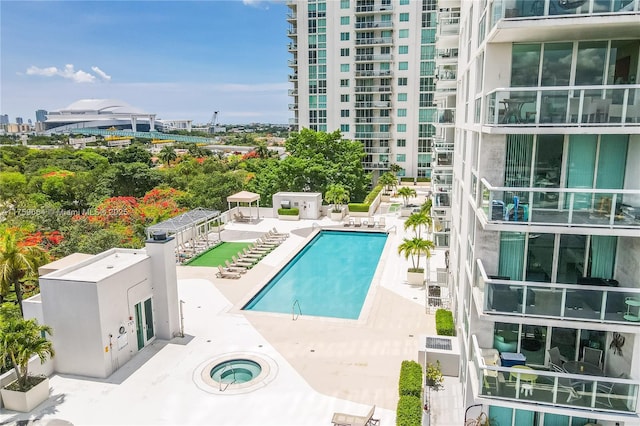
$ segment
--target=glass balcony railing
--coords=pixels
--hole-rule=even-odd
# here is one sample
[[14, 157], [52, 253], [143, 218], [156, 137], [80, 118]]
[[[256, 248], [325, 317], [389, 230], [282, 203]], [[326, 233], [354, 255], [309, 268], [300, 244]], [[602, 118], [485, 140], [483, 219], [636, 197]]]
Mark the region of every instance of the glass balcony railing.
[[479, 206], [479, 212], [484, 214], [487, 223], [503, 223], [533, 225], [581, 226], [597, 228], [640, 228], [640, 190], [567, 188], [558, 188], [544, 179], [534, 183], [535, 187], [495, 187], [482, 178], [480, 183], [482, 196]]
[[386, 162], [363, 162], [363, 165], [364, 169], [369, 170], [388, 170], [389, 168], [390, 163]]
[[391, 54], [365, 54], [363, 55], [356, 55], [354, 59], [355, 59], [356, 62], [363, 62], [384, 61], [389, 61], [393, 59], [393, 55]]
[[392, 87], [391, 85], [387, 85], [385, 86], [356, 86], [355, 88], [355, 92], [358, 93], [375, 93], [382, 92], [387, 93], [392, 91]]
[[[630, 325], [637, 326], [639, 320], [638, 309], [635, 305], [636, 301], [640, 306], [640, 288], [622, 287], [613, 287], [618, 284], [616, 280], [592, 279], [585, 280], [591, 284], [569, 284], [510, 280], [506, 277], [487, 275], [482, 262], [478, 258], [477, 267], [476, 286], [481, 290], [483, 311], [486, 315], [507, 315], [540, 317], [556, 319]], [[540, 273], [541, 277], [545, 272], [541, 269]]]
[[486, 98], [486, 117], [485, 124], [503, 126], [619, 126], [640, 126], [640, 85], [571, 86], [537, 88], [511, 88], [497, 89], [489, 93]]
[[356, 77], [389, 77], [393, 74], [391, 70], [358, 70], [354, 73]]
[[367, 124], [365, 123], [374, 124], [390, 124], [392, 121], [391, 117], [355, 117], [355, 122], [359, 124]]
[[618, 378], [597, 375], [575, 374], [538, 369], [522, 365], [509, 367], [504, 367], [492, 364], [487, 356], [488, 350], [480, 348], [475, 335], [472, 335], [473, 365], [473, 380], [477, 380], [479, 396], [484, 398], [518, 402], [532, 405], [532, 409], [537, 406], [543, 405], [573, 409], [590, 410], [590, 417], [597, 417], [597, 412], [625, 416], [633, 415], [634, 422], [638, 417], [636, 411], [640, 386], [640, 382], [635, 379]]
[[450, 59], [454, 59], [458, 58], [458, 49], [456, 48], [451, 48], [449, 49], [437, 49], [435, 55], [436, 59], [440, 59], [445, 60]]
[[437, 109], [437, 113], [436, 118], [437, 118], [436, 123], [441, 124], [454, 124], [455, 122], [455, 108], [447, 108], [443, 109]]
[[355, 104], [355, 108], [360, 109], [367, 109], [371, 108], [376, 109], [383, 109], [390, 108], [391, 106], [391, 101], [368, 101], [364, 102], [356, 102]]
[[510, 0], [495, 0], [492, 5], [492, 27], [499, 20], [503, 18], [521, 18], [547, 16], [583, 15], [632, 13], [640, 10], [640, 2], [633, 0], [606, 1], [598, 0], [534, 0], [519, 2], [514, 2]]
[[375, 38], [362, 38], [356, 39], [356, 45], [362, 46], [363, 45], [371, 45], [388, 44], [392, 44], [393, 40], [391, 37], [377, 37]]
[[389, 132], [356, 132], [355, 134], [355, 138], [358, 139], [390, 139], [391, 133]]

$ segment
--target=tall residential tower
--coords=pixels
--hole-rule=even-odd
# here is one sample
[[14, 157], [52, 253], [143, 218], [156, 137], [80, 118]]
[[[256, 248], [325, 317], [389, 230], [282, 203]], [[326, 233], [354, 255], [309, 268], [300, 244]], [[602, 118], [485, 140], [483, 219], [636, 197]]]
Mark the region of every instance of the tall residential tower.
[[366, 154], [363, 167], [377, 175], [389, 170], [392, 164], [402, 167], [401, 176], [430, 177], [434, 128], [433, 124], [437, 119], [434, 105], [435, 75], [436, 0], [288, 0], [289, 44], [292, 88], [289, 93], [293, 100], [289, 107], [295, 115], [290, 124], [294, 129], [309, 128], [320, 131], [341, 131], [343, 137], [363, 142]]
[[460, 19], [457, 96], [436, 95], [440, 108], [455, 108], [455, 129], [437, 127], [436, 144], [442, 143], [443, 152], [453, 153], [453, 174], [451, 196], [450, 275], [461, 342], [467, 357], [461, 369], [466, 405], [479, 404], [499, 425], [639, 425], [640, 421], [640, 89], [640, 1], [636, 0], [460, 0]]

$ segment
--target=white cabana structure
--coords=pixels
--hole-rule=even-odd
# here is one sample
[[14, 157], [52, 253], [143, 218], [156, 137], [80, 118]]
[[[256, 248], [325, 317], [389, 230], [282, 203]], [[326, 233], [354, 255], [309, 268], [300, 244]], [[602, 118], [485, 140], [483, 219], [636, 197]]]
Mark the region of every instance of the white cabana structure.
[[[231, 211], [232, 207], [232, 203], [236, 203], [237, 213], [234, 213], [234, 220], [249, 221], [253, 221], [252, 209], [252, 205], [255, 201], [256, 205], [256, 219], [260, 220], [259, 219], [259, 206], [260, 194], [253, 193], [248, 191], [242, 191], [235, 194], [231, 195], [227, 197], [228, 206], [228, 210]], [[245, 217], [240, 209], [241, 205], [247, 204], [249, 208], [249, 215]]]

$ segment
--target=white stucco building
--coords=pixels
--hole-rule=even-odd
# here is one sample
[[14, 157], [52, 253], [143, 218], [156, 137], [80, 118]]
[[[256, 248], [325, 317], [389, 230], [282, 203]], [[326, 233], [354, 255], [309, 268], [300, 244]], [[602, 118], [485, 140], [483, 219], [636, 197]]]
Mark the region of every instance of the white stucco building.
[[53, 327], [52, 341], [57, 355], [52, 359], [54, 372], [100, 378], [106, 378], [123, 365], [154, 339], [169, 340], [181, 334], [181, 328], [175, 262], [175, 239], [159, 235], [147, 242], [144, 249], [136, 250], [114, 248], [94, 256], [75, 255], [67, 261], [57, 263], [72, 263], [59, 269], [55, 266], [43, 269], [47, 273], [40, 277], [40, 294], [24, 301], [25, 317], [36, 317], [40, 323]]

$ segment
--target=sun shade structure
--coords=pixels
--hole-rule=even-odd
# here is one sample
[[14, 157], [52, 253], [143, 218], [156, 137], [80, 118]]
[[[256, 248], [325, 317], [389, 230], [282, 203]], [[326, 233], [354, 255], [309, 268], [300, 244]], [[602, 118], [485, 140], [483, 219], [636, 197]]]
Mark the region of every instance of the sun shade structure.
[[232, 203], [236, 203], [237, 210], [241, 214], [240, 208], [240, 204], [248, 204], [249, 208], [249, 220], [252, 220], [252, 216], [251, 209], [253, 203], [256, 202], [256, 211], [257, 219], [259, 219], [259, 206], [260, 194], [253, 193], [248, 191], [242, 191], [235, 194], [228, 196], [227, 200], [230, 212]]
[[218, 210], [210, 210], [202, 208], [197, 208], [151, 226], [146, 229], [147, 238], [151, 239], [155, 235], [164, 233], [168, 236], [175, 236], [177, 241], [178, 248], [187, 241], [193, 239], [197, 239], [203, 236], [206, 238], [212, 228], [217, 228], [218, 224], [222, 223], [221, 212]]

